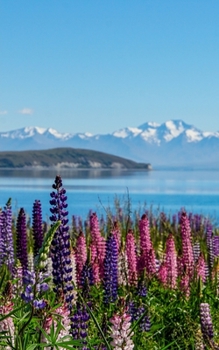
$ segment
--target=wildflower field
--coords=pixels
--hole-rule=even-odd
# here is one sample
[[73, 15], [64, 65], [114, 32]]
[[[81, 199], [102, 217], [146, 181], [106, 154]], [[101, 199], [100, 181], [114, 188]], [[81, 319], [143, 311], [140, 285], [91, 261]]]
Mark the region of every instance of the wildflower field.
[[0, 213], [0, 349], [30, 350], [39, 349], [102, 349], [128, 350], [135, 349], [147, 349], [154, 350], [177, 349], [186, 350], [219, 349], [219, 231], [209, 219], [195, 213], [188, 213], [181, 207], [176, 215], [168, 216], [161, 211], [155, 216], [151, 209], [132, 213], [129, 205], [126, 211], [118, 202], [113, 210], [108, 210], [104, 219], [91, 210], [84, 222], [67, 211], [67, 195], [60, 176], [56, 176], [51, 194], [51, 214], [49, 222], [43, 221], [41, 203], [37, 198], [33, 204], [32, 218], [28, 218], [24, 208], [20, 208], [17, 217], [13, 216], [10, 198]]

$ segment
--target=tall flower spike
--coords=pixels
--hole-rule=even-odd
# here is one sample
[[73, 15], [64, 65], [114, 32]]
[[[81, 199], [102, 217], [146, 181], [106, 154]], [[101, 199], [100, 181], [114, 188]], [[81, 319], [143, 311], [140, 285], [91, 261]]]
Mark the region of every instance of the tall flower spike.
[[[0, 266], [3, 261], [4, 259], [4, 261], [8, 267], [10, 272], [13, 273], [14, 271], [14, 246], [13, 242], [12, 225], [12, 214], [11, 203], [11, 199], [9, 199], [5, 206], [3, 211], [0, 214]], [[2, 246], [2, 250], [1, 252], [1, 248]]]
[[118, 258], [118, 284], [126, 286], [128, 283], [128, 262], [126, 252], [123, 250], [122, 249], [119, 253]]
[[154, 249], [152, 245], [150, 234], [149, 222], [147, 216], [144, 214], [141, 219], [139, 223], [140, 239], [141, 256], [140, 259], [140, 270], [144, 271], [145, 267], [147, 272], [150, 276], [156, 273], [156, 262]]
[[112, 340], [110, 344], [115, 350], [123, 350], [121, 349], [131, 350], [134, 348], [134, 344], [131, 338], [134, 335], [131, 331], [131, 316], [125, 312], [120, 315], [121, 314], [116, 314], [110, 319], [111, 325], [112, 323], [111, 330], [111, 336]]
[[[6, 333], [4, 334], [11, 337], [10, 343], [11, 341], [12, 346], [14, 346], [15, 327], [13, 322], [13, 318], [12, 317], [8, 317], [2, 321], [0, 321], [0, 334], [3, 333], [1, 334]], [[13, 303], [9, 302], [2, 306], [0, 306], [0, 315], [6, 315], [12, 311], [13, 309]], [[5, 344], [1, 348], [5, 350], [9, 350], [13, 348], [10, 346], [5, 342]], [[4, 342], [4, 339], [3, 340]]]
[[193, 274], [194, 270], [194, 259], [192, 246], [191, 239], [191, 230], [189, 220], [185, 212], [182, 212], [181, 217], [181, 222], [180, 220], [181, 228], [182, 248], [182, 261], [184, 268], [189, 276], [189, 278], [191, 278]]
[[208, 341], [213, 339], [214, 335], [213, 326], [210, 312], [210, 308], [208, 303], [201, 303], [200, 306], [200, 311], [201, 327], [203, 338]]
[[106, 242], [106, 253], [104, 261], [104, 277], [103, 281], [104, 289], [104, 300], [105, 304], [107, 304], [111, 302], [115, 302], [117, 298], [118, 288], [118, 257], [117, 244], [115, 238], [112, 234], [110, 234]]
[[176, 252], [174, 239], [172, 234], [170, 234], [167, 239], [166, 246], [166, 250], [165, 263], [167, 270], [167, 283], [169, 287], [173, 289], [176, 287], [177, 277], [177, 256]]
[[33, 205], [33, 209], [32, 216], [33, 222], [32, 226], [34, 242], [34, 256], [36, 256], [42, 246], [43, 242], [43, 235], [42, 216], [41, 203], [39, 200], [35, 200], [34, 204]]
[[196, 269], [197, 273], [197, 277], [201, 279], [203, 283], [206, 281], [206, 265], [204, 257], [205, 256], [201, 253], [197, 262], [197, 266]]
[[213, 239], [213, 253], [214, 257], [219, 257], [219, 236], [214, 236]]
[[135, 239], [132, 230], [130, 229], [127, 235], [126, 242], [126, 252], [128, 264], [128, 278], [129, 282], [131, 285], [135, 285], [137, 281], [137, 263], [136, 248]]
[[87, 259], [86, 242], [84, 234], [81, 232], [78, 237], [76, 243], [76, 250], [75, 255], [76, 261], [77, 279], [79, 285], [80, 285], [81, 275], [82, 270], [85, 263]]
[[53, 265], [53, 281], [55, 286], [55, 290], [58, 291], [63, 292], [65, 301], [70, 309], [72, 308], [73, 291], [72, 278], [72, 264], [70, 256], [70, 238], [68, 222], [67, 215], [68, 215], [67, 206], [66, 199], [67, 201], [66, 190], [62, 186], [62, 180], [60, 176], [56, 176], [53, 186], [54, 191], [52, 191], [51, 195], [52, 199], [49, 201], [53, 208], [50, 208], [51, 213], [50, 220], [54, 223], [61, 220], [61, 224], [56, 232], [52, 241], [51, 248], [51, 254]]
[[78, 339], [82, 340], [82, 344], [83, 344], [82, 350], [90, 350], [87, 346], [88, 327], [88, 323], [90, 318], [89, 314], [86, 309], [86, 305], [82, 305], [81, 303], [77, 302], [76, 306], [76, 310], [74, 314], [70, 317], [71, 321], [71, 328], [70, 332], [72, 335], [73, 339]]
[[117, 250], [119, 253], [121, 242], [121, 234], [119, 226], [117, 221], [114, 222], [114, 227], [112, 233], [115, 238], [117, 246]]
[[213, 237], [212, 226], [208, 221], [206, 228], [206, 238], [207, 242], [208, 254], [209, 268], [212, 269], [214, 262], [213, 244]]
[[98, 219], [96, 213], [93, 213], [90, 217], [90, 222], [91, 242], [91, 247], [92, 245], [91, 254], [91, 260], [92, 264], [94, 263], [98, 264], [99, 272], [99, 276], [96, 277], [96, 280], [99, 280], [103, 278], [103, 263], [105, 256], [105, 249], [106, 251], [105, 240], [103, 236], [102, 236], [99, 228], [99, 224]]
[[5, 260], [5, 242], [3, 233], [3, 229], [4, 217], [3, 212], [0, 212], [0, 267], [2, 266]]
[[25, 212], [23, 208], [21, 208], [18, 215], [16, 227], [17, 241], [16, 253], [17, 257], [20, 261], [21, 265], [22, 265], [23, 273], [28, 269], [28, 261], [27, 242], [27, 236], [26, 221], [26, 217]]

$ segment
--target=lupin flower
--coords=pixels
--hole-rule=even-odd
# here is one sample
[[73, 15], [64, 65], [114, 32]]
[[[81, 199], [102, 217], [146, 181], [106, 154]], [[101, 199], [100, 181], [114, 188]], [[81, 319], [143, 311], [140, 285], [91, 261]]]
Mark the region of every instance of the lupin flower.
[[0, 214], [0, 267], [4, 260], [4, 262], [8, 267], [10, 272], [13, 273], [14, 261], [14, 247], [13, 243], [12, 224], [12, 214], [11, 203], [11, 199], [9, 199], [5, 206], [3, 211]]
[[118, 284], [121, 285], [126, 286], [128, 283], [128, 262], [126, 252], [122, 250], [122, 251], [119, 252], [118, 257]]
[[17, 240], [16, 243], [17, 243], [16, 252], [17, 257], [19, 260], [21, 264], [23, 271], [24, 274], [27, 269], [28, 269], [28, 261], [27, 242], [27, 236], [26, 221], [26, 217], [25, 212], [23, 208], [21, 208], [18, 215], [16, 229]]
[[[6, 333], [7, 336], [11, 337], [10, 342], [12, 345], [13, 346], [8, 345], [5, 341], [4, 350], [10, 350], [13, 348], [14, 342], [15, 328], [12, 317], [8, 317], [1, 321], [0, 322], [0, 333]], [[13, 303], [11, 302], [9, 302], [2, 306], [0, 306], [0, 315], [6, 315], [10, 313], [13, 309]]]
[[208, 252], [208, 256], [209, 266], [211, 270], [212, 268], [214, 263], [214, 259], [213, 244], [213, 237], [212, 226], [208, 221], [206, 228], [206, 236]]
[[189, 275], [185, 272], [181, 279], [180, 283], [180, 287], [181, 291], [185, 294], [186, 298], [188, 298], [190, 294], [190, 280]]
[[106, 244], [106, 253], [104, 261], [104, 276], [103, 280], [104, 292], [104, 303], [107, 304], [113, 302], [115, 302], [117, 298], [118, 288], [118, 257], [117, 244], [115, 238], [112, 234], [110, 234], [107, 239]]
[[56, 176], [53, 186], [54, 191], [52, 191], [51, 196], [53, 198], [49, 201], [53, 208], [50, 208], [51, 213], [50, 220], [54, 223], [61, 222], [61, 224], [57, 230], [53, 238], [51, 246], [51, 254], [53, 265], [53, 281], [55, 285], [55, 290], [61, 292], [63, 291], [65, 298], [65, 300], [71, 310], [72, 305], [71, 305], [73, 298], [72, 271], [72, 264], [70, 256], [70, 238], [68, 222], [67, 215], [68, 215], [67, 206], [66, 199], [67, 201], [66, 190], [62, 186], [62, 180], [60, 176]]
[[41, 272], [39, 274], [35, 274], [35, 272], [33, 272], [26, 270], [24, 275], [23, 278], [24, 288], [25, 288], [23, 293], [21, 294], [21, 298], [27, 303], [31, 302], [33, 306], [37, 309], [43, 309], [47, 304], [45, 300], [41, 299], [43, 293], [49, 290], [49, 288], [48, 284], [44, 281], [47, 276]]
[[91, 265], [88, 259], [87, 260], [83, 267], [81, 274], [80, 284], [82, 288], [82, 294], [88, 296], [88, 291], [89, 293], [90, 286], [94, 285], [94, 281], [93, 270]]
[[194, 257], [194, 261], [196, 264], [199, 258], [200, 254], [201, 251], [200, 250], [200, 242], [196, 242], [193, 246], [193, 253]]
[[140, 269], [142, 272], [145, 268], [149, 275], [152, 275], [156, 273], [156, 262], [154, 249], [152, 245], [150, 234], [149, 222], [147, 216], [144, 214], [141, 219], [139, 223], [140, 239], [141, 256], [140, 259]]
[[121, 314], [115, 314], [110, 320], [111, 324], [112, 324], [111, 328], [111, 332], [110, 337], [111, 335], [112, 340], [110, 344], [114, 350], [123, 350], [123, 349], [127, 350], [131, 350], [134, 348], [134, 344], [131, 338], [132, 338], [133, 334], [131, 331], [131, 316], [127, 313], [125, 312]]
[[160, 266], [158, 272], [158, 278], [163, 285], [166, 286], [167, 284], [167, 267], [164, 261]]
[[172, 289], [174, 289], [176, 287], [177, 277], [177, 256], [176, 252], [174, 239], [172, 234], [170, 234], [167, 239], [166, 243], [166, 247], [165, 264], [167, 271], [167, 285]]
[[92, 268], [97, 271], [99, 275], [96, 276], [95, 281], [97, 284], [103, 277], [103, 263], [105, 256], [105, 250], [106, 250], [104, 237], [102, 236], [99, 228], [99, 224], [98, 219], [96, 213], [93, 213], [90, 217], [90, 223], [91, 243], [91, 263], [93, 264], [97, 264], [96, 268]]
[[3, 227], [3, 221], [4, 219], [3, 212], [0, 212], [0, 267], [2, 266], [5, 260], [5, 242], [3, 234], [2, 225]]
[[33, 222], [32, 226], [34, 242], [34, 256], [36, 256], [42, 246], [43, 242], [43, 234], [42, 217], [42, 213], [41, 204], [40, 200], [35, 200], [33, 207], [32, 218]]
[[115, 238], [117, 246], [117, 250], [119, 253], [121, 241], [121, 234], [119, 226], [117, 221], [114, 222], [114, 227], [112, 233], [112, 234]]
[[84, 234], [81, 231], [77, 239], [76, 244], [75, 256], [76, 260], [77, 279], [79, 285], [80, 285], [81, 273], [84, 265], [87, 259], [87, 253], [86, 242]]
[[76, 306], [76, 310], [73, 316], [70, 317], [71, 321], [71, 328], [70, 332], [72, 335], [73, 339], [78, 339], [82, 340], [83, 344], [82, 350], [89, 350], [86, 345], [87, 345], [87, 340], [86, 340], [88, 333], [88, 322], [90, 318], [90, 317], [86, 309], [86, 306], [82, 305], [80, 304], [82, 303], [77, 302]]
[[208, 303], [201, 303], [200, 306], [200, 314], [201, 328], [203, 336], [204, 339], [208, 341], [213, 339], [214, 335], [213, 326], [210, 311], [210, 307]]
[[191, 239], [191, 230], [189, 220], [187, 217], [186, 212], [182, 212], [181, 217], [181, 222], [180, 220], [181, 228], [182, 250], [182, 261], [184, 269], [189, 276], [189, 278], [191, 278], [193, 274], [194, 270], [194, 259], [192, 246]]
[[137, 261], [136, 250], [135, 239], [132, 230], [130, 229], [127, 235], [126, 240], [126, 252], [128, 264], [128, 278], [129, 282], [131, 285], [135, 285], [137, 281]]
[[213, 239], [213, 253], [214, 257], [219, 257], [219, 236], [214, 236]]
[[197, 273], [197, 277], [201, 279], [203, 283], [206, 281], [206, 265], [204, 257], [203, 253], [202, 255], [201, 253], [197, 262], [197, 266], [196, 269]]
[[138, 321], [142, 316], [142, 318], [139, 323], [139, 327], [142, 332], [148, 332], [150, 329], [151, 325], [149, 317], [146, 313], [143, 317], [143, 315], [145, 312], [146, 311], [144, 306], [143, 305], [139, 306], [137, 306], [135, 302], [131, 302], [129, 306], [129, 312], [131, 316], [131, 322]]

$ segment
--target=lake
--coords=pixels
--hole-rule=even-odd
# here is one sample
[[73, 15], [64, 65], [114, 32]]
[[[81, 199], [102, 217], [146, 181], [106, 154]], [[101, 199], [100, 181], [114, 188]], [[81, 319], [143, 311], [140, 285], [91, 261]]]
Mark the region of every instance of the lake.
[[[143, 171], [101, 170], [98, 169], [94, 170], [62, 170], [58, 173], [62, 176], [64, 186], [67, 190], [69, 217], [72, 215], [80, 216], [85, 219], [90, 210], [96, 211], [98, 215], [105, 214], [109, 207], [113, 210], [115, 198], [119, 201], [124, 210], [127, 210], [127, 203], [130, 202], [132, 212], [139, 210], [142, 214], [145, 209], [152, 207], [154, 211], [160, 210], [164, 211], [168, 214], [173, 214], [179, 211], [182, 207], [191, 212], [206, 215], [219, 223], [219, 170], [157, 169], [150, 171]], [[53, 184], [57, 171], [53, 170], [0, 170], [0, 206], [3, 207], [10, 196], [12, 199], [12, 208], [15, 213], [23, 206], [27, 214], [31, 216], [33, 203], [35, 199], [41, 200], [44, 219], [48, 218], [50, 214], [49, 210], [50, 206], [49, 202]]]

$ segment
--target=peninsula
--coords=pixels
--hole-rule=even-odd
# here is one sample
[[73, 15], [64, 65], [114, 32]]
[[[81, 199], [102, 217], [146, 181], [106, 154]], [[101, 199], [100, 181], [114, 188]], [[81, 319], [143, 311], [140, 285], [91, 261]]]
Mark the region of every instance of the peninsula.
[[16, 151], [8, 151], [0, 152], [0, 169], [6, 168], [13, 169], [17, 168], [21, 169], [31, 169], [35, 168], [44, 169], [60, 168], [81, 169], [122, 169], [151, 170], [151, 165], [148, 163], [139, 163], [128, 159], [102, 152], [84, 149], [68, 148], [52, 148], [54, 149], [40, 150]]

